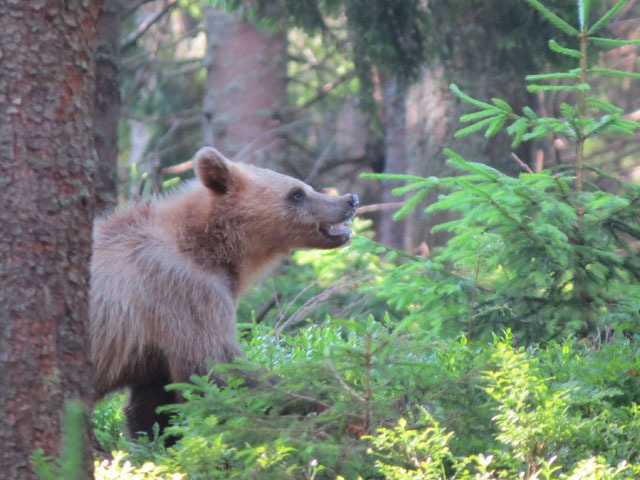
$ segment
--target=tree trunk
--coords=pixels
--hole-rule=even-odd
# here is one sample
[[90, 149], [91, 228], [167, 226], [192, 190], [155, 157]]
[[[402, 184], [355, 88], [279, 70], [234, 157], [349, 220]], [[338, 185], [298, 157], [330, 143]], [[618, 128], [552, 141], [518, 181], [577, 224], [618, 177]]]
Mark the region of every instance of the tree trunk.
[[96, 152], [99, 161], [96, 179], [96, 213], [111, 209], [117, 202], [118, 125], [120, 114], [120, 97], [119, 84], [120, 62], [121, 10], [120, 0], [106, 0], [98, 21], [98, 40], [96, 50], [96, 86], [94, 112], [93, 118], [94, 126], [93, 132]]
[[[45, 455], [58, 455], [61, 444], [61, 422], [65, 403], [71, 399], [80, 399], [88, 405], [92, 396], [88, 338], [88, 293], [92, 222], [95, 199], [92, 184], [96, 167], [91, 130], [94, 83], [93, 48], [100, 2], [75, 0], [8, 0], [0, 3], [0, 109], [3, 113], [0, 131], [0, 368], [0, 470], [3, 479], [36, 479], [28, 460], [35, 449], [42, 449]], [[91, 477], [91, 452], [88, 447], [83, 453], [84, 477]]]
[[[408, 105], [407, 126], [408, 148], [411, 154], [412, 171], [419, 175], [440, 177], [453, 174], [447, 166], [443, 149], [447, 147], [457, 149], [466, 144], [453, 146], [455, 132], [459, 125], [457, 117], [460, 113], [456, 100], [450, 91], [448, 84], [444, 79], [444, 71], [440, 65], [434, 65], [431, 69], [425, 70], [420, 81], [412, 87], [408, 96]], [[432, 233], [432, 227], [449, 219], [447, 212], [437, 212], [425, 218], [422, 208], [418, 207], [410, 214], [413, 227], [411, 243], [415, 247], [423, 242], [431, 247], [444, 245], [449, 236], [444, 232]], [[431, 204], [437, 199], [437, 191], [425, 199], [424, 204]]]
[[[427, 177], [432, 176], [439, 177], [455, 174], [446, 164], [445, 148], [450, 148], [468, 160], [487, 164], [509, 175], [518, 175], [523, 169], [512, 157], [511, 139], [504, 132], [487, 139], [482, 131], [464, 137], [456, 138], [454, 133], [467, 124], [460, 124], [460, 116], [474, 109], [451, 94], [449, 83], [453, 80], [468, 94], [483, 101], [489, 101], [494, 97], [503, 98], [513, 106], [515, 111], [520, 112], [525, 104], [535, 104], [527, 93], [523, 73], [504, 70], [497, 79], [493, 70], [486, 71], [436, 63], [423, 72], [421, 81], [412, 86], [407, 97], [407, 148], [410, 153], [410, 172]], [[425, 217], [423, 213], [424, 206], [435, 201], [437, 192], [423, 200], [422, 206], [418, 206], [411, 215], [410, 223], [413, 227], [408, 242], [414, 248], [423, 242], [431, 247], [443, 245], [449, 237], [445, 232], [432, 233], [431, 228], [435, 225], [450, 220], [450, 213], [438, 212]], [[526, 145], [515, 152], [525, 163], [534, 164]]]
[[282, 148], [278, 141], [277, 128], [280, 124], [279, 115], [281, 108], [287, 104], [286, 85], [287, 42], [285, 33], [275, 34], [258, 29], [254, 24], [241, 19], [236, 15], [209, 8], [206, 15], [206, 30], [210, 62], [204, 106], [209, 118], [209, 128], [212, 134], [214, 145], [228, 156], [238, 155], [238, 160], [246, 160], [250, 155], [252, 163], [279, 163]]
[[[395, 173], [404, 174], [409, 173], [409, 163], [406, 148], [406, 88], [400, 85], [396, 75], [392, 74], [388, 76], [380, 74], [380, 86], [384, 115], [383, 119], [385, 156], [384, 173]], [[380, 242], [397, 249], [403, 249], [408, 247], [405, 237], [407, 227], [405, 219], [394, 221], [392, 217], [396, 209], [383, 209], [380, 214], [378, 237]], [[399, 202], [403, 199], [392, 194], [392, 190], [395, 185], [385, 180], [383, 184], [382, 203], [389, 203]]]

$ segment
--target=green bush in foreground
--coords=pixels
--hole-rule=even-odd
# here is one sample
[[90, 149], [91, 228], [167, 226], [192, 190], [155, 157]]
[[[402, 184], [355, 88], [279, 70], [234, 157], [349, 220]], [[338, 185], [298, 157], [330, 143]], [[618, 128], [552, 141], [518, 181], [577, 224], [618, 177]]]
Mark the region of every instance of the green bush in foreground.
[[[563, 92], [569, 100], [560, 106], [560, 117], [539, 117], [533, 109], [526, 106], [520, 114], [498, 97], [490, 103], [471, 98], [452, 84], [452, 91], [474, 111], [460, 117], [468, 125], [456, 134], [461, 135], [483, 130], [488, 138], [505, 128], [514, 146], [540, 138], [559, 139], [574, 147], [575, 164], [537, 172], [529, 170], [515, 179], [488, 166], [466, 160], [451, 150], [446, 150], [450, 165], [461, 174], [450, 178], [425, 178], [407, 175], [373, 175], [369, 177], [405, 182], [394, 191], [411, 196], [396, 217], [404, 216], [435, 189], [443, 195], [426, 209], [426, 213], [445, 211], [455, 214], [452, 220], [436, 226], [434, 230], [448, 232], [453, 236], [442, 251], [423, 262], [408, 260], [391, 274], [394, 280], [378, 293], [398, 308], [409, 307], [416, 321], [430, 323], [436, 336], [466, 329], [468, 337], [487, 337], [508, 325], [523, 343], [545, 341], [570, 334], [606, 338], [614, 332], [637, 331], [640, 293], [640, 216], [640, 186], [620, 181], [584, 163], [585, 151], [594, 140], [605, 144], [618, 137], [638, 133], [640, 123], [626, 118], [622, 110], [592, 92], [590, 82], [595, 76], [639, 80], [640, 74], [590, 66], [591, 53], [640, 45], [640, 40], [623, 41], [597, 37], [598, 33], [627, 2], [620, 0], [599, 20], [590, 23], [590, 1], [577, 1], [578, 26], [571, 25], [536, 0], [528, 2], [575, 43], [567, 47], [552, 39], [548, 46], [576, 64], [572, 70], [527, 76], [530, 92]], [[418, 291], [402, 288], [417, 275], [424, 280]], [[615, 184], [615, 192], [603, 190], [603, 184]]]
[[[450, 343], [425, 341], [421, 332], [393, 333], [372, 319], [363, 325], [346, 330], [339, 321], [311, 326], [294, 335], [282, 335], [266, 352], [257, 334], [247, 353], [255, 361], [270, 359], [262, 364], [283, 377], [278, 383], [250, 389], [241, 386], [225, 366], [215, 366], [216, 373], [228, 376], [228, 386], [220, 388], [204, 377], [195, 377], [193, 384], [179, 386], [189, 401], [175, 407], [175, 425], [170, 433], [183, 435], [175, 446], [166, 450], [157, 443], [137, 446], [130, 459], [150, 460], [172, 472], [186, 472], [189, 479], [224, 478], [296, 479], [301, 478], [496, 478], [633, 478], [640, 470], [640, 385], [636, 376], [640, 368], [639, 346], [627, 341], [605, 345], [596, 350], [574, 339], [548, 345], [544, 349], [515, 347], [510, 332], [489, 344], [467, 343], [465, 338]], [[601, 476], [586, 476], [590, 467]], [[252, 364], [247, 361], [241, 366], [248, 370]]]

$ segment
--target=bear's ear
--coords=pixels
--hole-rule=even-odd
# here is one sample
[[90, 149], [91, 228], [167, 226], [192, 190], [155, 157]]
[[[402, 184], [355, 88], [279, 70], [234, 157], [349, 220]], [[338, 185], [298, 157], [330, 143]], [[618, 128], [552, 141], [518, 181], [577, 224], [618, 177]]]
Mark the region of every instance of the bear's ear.
[[215, 193], [223, 195], [232, 190], [238, 180], [237, 175], [230, 163], [219, 151], [212, 147], [202, 147], [196, 154], [194, 158], [195, 167], [197, 175], [204, 186]]

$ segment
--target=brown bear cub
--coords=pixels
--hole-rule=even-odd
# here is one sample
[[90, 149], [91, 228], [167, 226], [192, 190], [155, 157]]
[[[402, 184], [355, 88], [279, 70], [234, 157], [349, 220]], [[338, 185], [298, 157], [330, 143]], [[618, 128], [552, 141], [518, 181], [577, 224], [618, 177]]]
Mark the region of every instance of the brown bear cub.
[[114, 390], [128, 387], [127, 426], [132, 436], [141, 432], [151, 435], [154, 422], [166, 427], [168, 419], [155, 413], [157, 407], [178, 401], [175, 393], [165, 391], [166, 384], [187, 381], [192, 374], [205, 375], [211, 362], [229, 362], [242, 353], [237, 339], [235, 314], [238, 298], [254, 274], [278, 256], [298, 248], [334, 248], [346, 243], [352, 234], [348, 226], [355, 213], [359, 198], [352, 194], [336, 197], [321, 194], [299, 180], [265, 169], [230, 162], [214, 149], [206, 146], [195, 155], [195, 167], [198, 179], [175, 193], [147, 203], [129, 204], [95, 223], [91, 268], [90, 325], [96, 399]]

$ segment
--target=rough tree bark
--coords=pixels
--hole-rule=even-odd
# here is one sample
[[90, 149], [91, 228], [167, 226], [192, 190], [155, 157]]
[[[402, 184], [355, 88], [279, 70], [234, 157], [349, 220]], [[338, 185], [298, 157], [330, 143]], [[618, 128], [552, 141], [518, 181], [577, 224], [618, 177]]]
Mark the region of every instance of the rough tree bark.
[[[207, 53], [210, 59], [204, 107], [209, 117], [209, 129], [214, 145], [230, 157], [242, 152], [240, 157], [244, 157], [247, 151], [260, 152], [250, 160], [255, 163], [278, 163], [281, 150], [277, 144], [277, 135], [263, 135], [267, 132], [273, 132], [279, 125], [279, 111], [287, 103], [286, 82], [287, 42], [285, 33], [272, 33], [258, 29], [254, 24], [241, 19], [236, 15], [209, 8], [206, 15]], [[253, 142], [252, 148], [246, 148]]]
[[95, 185], [96, 191], [96, 214], [116, 206], [117, 199], [118, 124], [121, 106], [119, 84], [120, 60], [121, 12], [121, 0], [105, 0], [103, 8], [98, 21], [98, 38], [95, 55], [96, 61], [96, 88], [93, 120], [94, 124], [93, 132], [96, 151], [99, 161]]
[[[36, 479], [29, 465], [29, 457], [35, 449], [42, 449], [46, 455], [57, 455], [61, 446], [61, 420], [66, 400], [78, 398], [89, 404], [91, 397], [91, 373], [87, 332], [89, 267], [93, 210], [95, 201], [92, 183], [96, 167], [91, 129], [94, 86], [93, 48], [101, 2], [85, 0], [5, 0], [0, 3], [0, 109], [4, 118], [0, 123], [0, 372], [0, 471], [3, 479]], [[85, 477], [91, 477], [91, 451], [84, 451]]]

